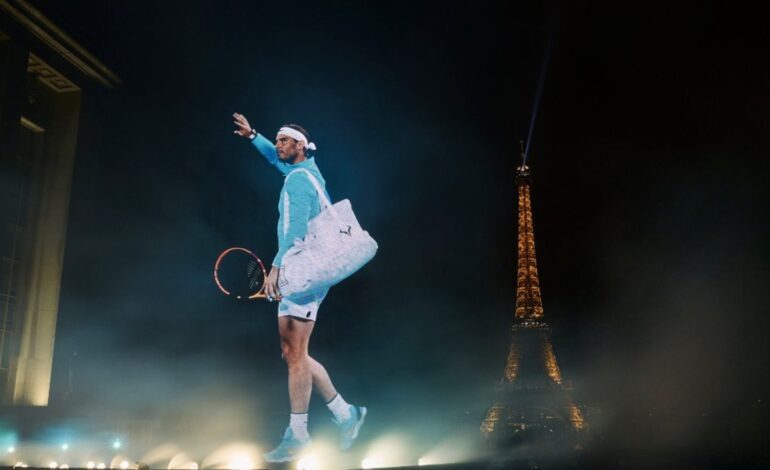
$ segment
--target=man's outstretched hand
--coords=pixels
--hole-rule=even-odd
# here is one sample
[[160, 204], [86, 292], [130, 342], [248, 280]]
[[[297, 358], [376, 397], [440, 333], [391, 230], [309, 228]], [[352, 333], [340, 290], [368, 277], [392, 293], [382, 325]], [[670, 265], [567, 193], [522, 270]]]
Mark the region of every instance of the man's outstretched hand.
[[237, 128], [234, 133], [243, 137], [250, 137], [252, 130], [246, 118], [242, 115], [238, 113], [234, 113], [233, 116], [234, 120], [234, 124], [236, 124]]

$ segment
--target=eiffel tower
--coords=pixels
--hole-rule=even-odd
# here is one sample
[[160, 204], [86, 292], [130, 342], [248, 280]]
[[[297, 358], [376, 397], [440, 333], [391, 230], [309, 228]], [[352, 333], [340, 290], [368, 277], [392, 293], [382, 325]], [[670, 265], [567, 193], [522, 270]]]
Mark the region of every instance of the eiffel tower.
[[510, 347], [505, 368], [497, 390], [497, 400], [489, 409], [481, 426], [482, 435], [494, 444], [501, 445], [523, 439], [528, 435], [539, 433], [560, 437], [586, 429], [587, 425], [580, 410], [573, 401], [570, 394], [571, 386], [563, 380], [556, 359], [551, 341], [551, 330], [545, 322], [537, 268], [530, 196], [531, 174], [528, 166], [523, 163], [516, 170], [516, 179], [518, 190], [518, 251], [516, 305], [514, 322], [512, 326]]

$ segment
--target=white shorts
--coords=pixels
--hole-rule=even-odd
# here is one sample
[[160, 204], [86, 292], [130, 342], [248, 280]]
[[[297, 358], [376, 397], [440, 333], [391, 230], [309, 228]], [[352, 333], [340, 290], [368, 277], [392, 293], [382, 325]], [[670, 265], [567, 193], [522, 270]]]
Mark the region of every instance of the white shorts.
[[306, 320], [315, 321], [316, 319], [318, 310], [323, 300], [328, 292], [328, 288], [322, 291], [292, 300], [285, 298], [278, 304], [278, 317], [286, 316], [290, 316]]

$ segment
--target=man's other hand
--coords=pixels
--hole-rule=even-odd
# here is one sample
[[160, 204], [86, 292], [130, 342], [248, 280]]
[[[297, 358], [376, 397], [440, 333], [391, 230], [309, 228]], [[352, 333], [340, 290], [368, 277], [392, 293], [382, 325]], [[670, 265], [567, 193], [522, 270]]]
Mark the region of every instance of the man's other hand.
[[265, 281], [265, 293], [269, 301], [275, 300], [279, 301], [283, 299], [278, 288], [279, 267], [272, 266], [271, 270]]

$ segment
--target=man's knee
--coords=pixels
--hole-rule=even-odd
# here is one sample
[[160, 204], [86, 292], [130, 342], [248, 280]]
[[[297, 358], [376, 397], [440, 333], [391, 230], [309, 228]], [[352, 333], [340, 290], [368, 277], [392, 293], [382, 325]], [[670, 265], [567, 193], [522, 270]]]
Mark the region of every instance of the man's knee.
[[282, 357], [284, 361], [291, 366], [305, 360], [307, 357], [307, 353], [300, 346], [287, 341], [282, 341]]
[[279, 330], [281, 342], [282, 357], [290, 367], [301, 362], [305, 363], [308, 356], [307, 346], [310, 330], [300, 327], [301, 322], [291, 317], [282, 317], [279, 326]]

